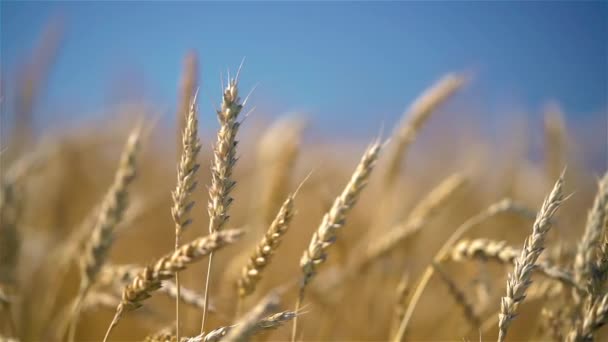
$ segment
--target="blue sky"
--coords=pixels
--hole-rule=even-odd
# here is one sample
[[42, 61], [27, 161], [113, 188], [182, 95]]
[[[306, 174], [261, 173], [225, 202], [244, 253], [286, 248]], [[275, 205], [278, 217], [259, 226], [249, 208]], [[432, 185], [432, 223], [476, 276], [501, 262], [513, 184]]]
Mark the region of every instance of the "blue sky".
[[94, 112], [113, 100], [110, 95], [121, 91], [118, 85], [133, 84], [145, 98], [169, 112], [175, 105], [182, 60], [189, 48], [199, 52], [202, 78], [202, 109], [211, 112], [213, 99], [219, 99], [219, 75], [229, 67], [233, 69], [246, 57], [242, 86], [244, 92], [259, 83], [252, 102], [262, 111], [274, 114], [301, 109], [311, 114], [316, 126], [331, 127], [349, 119], [353, 130], [368, 133], [378, 131], [378, 120], [393, 123], [418, 93], [448, 71], [466, 71], [475, 74], [474, 84], [461, 96], [484, 112], [499, 113], [514, 107], [537, 111], [549, 100], [557, 100], [570, 116], [590, 115], [606, 108], [608, 92], [608, 9], [606, 2], [333, 2], [220, 2], [23, 2], [1, 1], [1, 75], [9, 88], [11, 74], [32, 48], [48, 20], [55, 14], [65, 19], [65, 34], [61, 51], [49, 80], [49, 87], [38, 108], [50, 112], [68, 108], [80, 112]]

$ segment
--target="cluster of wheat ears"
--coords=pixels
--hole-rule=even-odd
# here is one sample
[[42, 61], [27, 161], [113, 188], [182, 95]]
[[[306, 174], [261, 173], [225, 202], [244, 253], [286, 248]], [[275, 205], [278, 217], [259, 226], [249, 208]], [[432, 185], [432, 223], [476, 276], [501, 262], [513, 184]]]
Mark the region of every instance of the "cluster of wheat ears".
[[[405, 154], [433, 112], [469, 81], [463, 74], [446, 75], [416, 100], [388, 139], [377, 137], [364, 150], [350, 177], [341, 177], [342, 190], [327, 199], [324, 214], [313, 232], [302, 232], [297, 236], [306, 237], [307, 247], [295, 251], [301, 255], [299, 264], [282, 262], [281, 241], [289, 236], [291, 222], [297, 217], [299, 192], [308, 186], [306, 176], [292, 192], [286, 192], [298, 149], [296, 124], [279, 128], [264, 138], [261, 159], [271, 165], [264, 170], [270, 180], [260, 192], [261, 203], [255, 214], [267, 227], [258, 242], [251, 224], [239, 227], [231, 221], [232, 193], [238, 185], [233, 172], [239, 164], [239, 130], [247, 111], [247, 98], [242, 99], [239, 87], [240, 70], [224, 84], [221, 102], [216, 111], [219, 124], [216, 141], [208, 144], [200, 142], [195, 62], [187, 62], [179, 113], [181, 134], [176, 182], [170, 197], [172, 205], [162, 212], [173, 219], [175, 243], [166, 244], [167, 252], [146, 266], [110, 263], [110, 253], [124, 226], [129, 224], [133, 182], [147, 169], [139, 167], [141, 145], [151, 126], [140, 120], [129, 135], [110, 186], [84, 222], [64, 236], [46, 257], [48, 265], [38, 271], [58, 281], [37, 286], [43, 296], [34, 303], [35, 314], [19, 307], [29, 301], [22, 298], [26, 287], [17, 275], [24, 242], [22, 208], [28, 206], [23, 189], [41, 156], [26, 153], [2, 171], [0, 195], [0, 299], [3, 327], [0, 342], [37, 339], [75, 341], [83, 316], [100, 308], [113, 308], [113, 317], [104, 322], [106, 332], [103, 341], [111, 341], [114, 329], [133, 313], [155, 316], [149, 298], [162, 295], [175, 299], [174, 324], [158, 325], [145, 341], [245, 341], [258, 338], [289, 340], [344, 338], [331, 335], [336, 326], [353, 332], [348, 339], [380, 339], [395, 341], [406, 340], [423, 294], [435, 274], [461, 311], [457, 313], [464, 331], [454, 332], [453, 339], [477, 335], [483, 340], [497, 330], [498, 341], [505, 341], [526, 302], [545, 302], [535, 335], [556, 340], [590, 341], [608, 319], [608, 174], [602, 176], [581, 237], [573, 248], [548, 246], [548, 234], [559, 221], [555, 215], [559, 208], [567, 205], [566, 172], [557, 172], [557, 179], [536, 212], [506, 196], [458, 224], [413, 283], [414, 270], [391, 271], [399, 280], [397, 285], [378, 276], [379, 265], [404, 256], [406, 250], [471, 180], [464, 171], [448, 176], [414, 206], [404, 218], [392, 219], [401, 194], [400, 177]], [[507, 278], [496, 277], [502, 285], [494, 314], [487, 291], [472, 298], [448, 271], [451, 263], [479, 261], [479, 267], [494, 263], [512, 266]], [[360, 229], [356, 244], [339, 243], [349, 235], [349, 218], [378, 164], [381, 192], [376, 199], [375, 222], [380, 229]], [[502, 240], [467, 237], [471, 230], [498, 216], [512, 216], [519, 220], [533, 220], [521, 248]], [[234, 258], [235, 276], [218, 279], [217, 262], [231, 245], [244, 257]], [[191, 217], [203, 208], [193, 200], [195, 192], [208, 191], [208, 232]], [[356, 306], [357, 290], [366, 287], [365, 276], [374, 281], [372, 293], [390, 299]], [[212, 152], [208, 186], [199, 186], [199, 154], [204, 148]], [[263, 294], [259, 283], [270, 277], [268, 268], [275, 263], [295, 271], [278, 283], [266, 283]], [[74, 263], [80, 269], [76, 291], [60, 291], [61, 283]], [[214, 304], [218, 287], [229, 289], [233, 299], [219, 313]], [[200, 334], [184, 338], [184, 322], [193, 316], [200, 320]], [[375, 321], [373, 313], [356, 328], [350, 321], [357, 311], [382, 312]], [[183, 272], [191, 269], [201, 290], [184, 287]], [[560, 125], [554, 123], [548, 135], [556, 151], [560, 142]], [[333, 254], [349, 256], [337, 270], [326, 265]], [[34, 327], [34, 321], [46, 322], [37, 338], [22, 332]], [[267, 335], [283, 325], [289, 331], [280, 337]], [[184, 306], [195, 309], [203, 315], [184, 314]], [[185, 229], [200, 237], [185, 241]], [[192, 267], [207, 260], [205, 272]], [[356, 335], [363, 330], [373, 331], [368, 336]], [[54, 312], [58, 300], [66, 303]], [[55, 297], [70, 292], [68, 299]], [[215, 315], [223, 315], [223, 319], [209, 319]]]

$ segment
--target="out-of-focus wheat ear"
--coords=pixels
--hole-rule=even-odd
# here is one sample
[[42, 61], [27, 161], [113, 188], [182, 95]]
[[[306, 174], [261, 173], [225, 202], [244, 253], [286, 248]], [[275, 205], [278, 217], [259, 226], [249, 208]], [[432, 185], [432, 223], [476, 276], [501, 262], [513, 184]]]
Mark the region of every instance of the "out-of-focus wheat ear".
[[270, 226], [252, 254], [247, 263], [243, 268], [241, 272], [241, 276], [237, 281], [237, 289], [240, 300], [253, 293], [259, 280], [262, 272], [270, 262], [273, 254], [277, 250], [284, 235], [288, 229], [295, 212], [294, 203], [296, 195], [301, 187], [311, 174], [309, 174], [295, 191], [287, 197]]
[[532, 282], [531, 277], [532, 271], [535, 269], [537, 260], [544, 248], [544, 244], [546, 236], [552, 226], [551, 219], [564, 200], [562, 191], [564, 180], [564, 170], [552, 190], [543, 203], [534, 223], [531, 234], [525, 241], [521, 252], [519, 256], [515, 261], [513, 272], [508, 275], [506, 294], [501, 301], [501, 310], [498, 323], [499, 331], [498, 341], [504, 341], [510, 324], [517, 314], [518, 307], [525, 298], [526, 292]]
[[[362, 191], [367, 184], [375, 165], [382, 147], [381, 143], [377, 140], [367, 148], [344, 190], [335, 200], [331, 208], [324, 216], [318, 229], [314, 232], [308, 247], [304, 252], [300, 261], [300, 265], [303, 275], [301, 283], [295, 311], [297, 312], [304, 296], [304, 292], [307, 285], [316, 273], [317, 268], [325, 261], [329, 247], [334, 244], [337, 237], [338, 230], [343, 227], [346, 222], [346, 216], [356, 203]], [[295, 339], [297, 324], [297, 316], [294, 320], [292, 335], [292, 341], [296, 340]]]
[[439, 184], [424, 198], [415, 206], [404, 222], [395, 226], [387, 233], [376, 238], [369, 243], [361, 260], [355, 268], [357, 272], [379, 258], [387, 254], [403, 243], [403, 241], [420, 231], [427, 221], [431, 219], [440, 209], [444, 207], [450, 198], [460, 189], [466, 184], [466, 178], [461, 174], [457, 173], [448, 177]]
[[70, 329], [68, 337], [69, 341], [73, 341], [76, 326], [79, 314], [79, 306], [85, 298], [89, 290], [93, 285], [100, 270], [104, 265], [114, 238], [114, 230], [121, 221], [128, 205], [129, 187], [135, 177], [136, 171], [136, 158], [139, 147], [142, 128], [141, 122], [130, 134], [124, 149], [112, 184], [102, 202], [89, 239], [85, 244], [80, 261], [80, 270], [81, 278], [79, 291], [75, 300], [71, 319]]
[[[185, 130], [188, 123], [189, 111], [190, 111], [195, 98], [195, 93], [198, 86], [198, 76], [199, 72], [198, 57], [196, 51], [192, 50], [187, 53], [183, 61], [183, 66], [178, 96], [179, 100], [177, 111], [177, 136], [180, 137], [181, 133]], [[178, 147], [183, 140], [182, 138], [178, 138]], [[178, 154], [180, 152], [178, 148]]]
[[387, 164], [382, 179], [387, 190], [394, 184], [399, 175], [402, 164], [408, 147], [412, 144], [422, 127], [428, 120], [433, 112], [442, 104], [462, 87], [466, 83], [467, 79], [464, 75], [456, 74], [448, 74], [442, 78], [434, 85], [419, 96], [413, 103], [402, 118], [401, 123], [396, 127], [390, 142], [387, 153]]
[[120, 320], [124, 312], [134, 310], [142, 306], [142, 302], [151, 296], [152, 292], [158, 290], [162, 285], [162, 281], [173, 278], [176, 273], [183, 270], [189, 265], [194, 263], [208, 256], [213, 252], [225, 246], [236, 242], [243, 232], [236, 229], [228, 229], [211, 234], [208, 236], [199, 238], [181, 246], [178, 250], [164, 256], [157, 261], [152, 265], [141, 269], [128, 285], [123, 288], [121, 303], [118, 306], [114, 317], [108, 329], [104, 338], [104, 342], [108, 339], [110, 333]]
[[410, 278], [409, 272], [405, 271], [401, 277], [396, 289], [395, 296], [395, 300], [393, 313], [393, 317], [389, 334], [389, 336], [392, 336], [396, 330], [398, 325], [401, 321], [405, 312], [407, 300], [411, 289]]
[[263, 299], [241, 319], [237, 323], [222, 340], [228, 342], [240, 342], [249, 341], [252, 335], [259, 330], [257, 323], [272, 312], [277, 310], [279, 305], [279, 294], [277, 291], [273, 291]]
[[44, 88], [44, 84], [58, 53], [63, 34], [63, 18], [59, 17], [55, 17], [47, 24], [42, 33], [40, 40], [31, 57], [23, 66], [18, 77], [17, 90], [15, 96], [15, 118], [12, 140], [12, 152], [19, 154], [27, 150], [32, 141], [34, 125], [33, 112], [35, 103], [40, 91]]
[[[217, 111], [217, 115], [220, 126], [217, 136], [217, 140], [214, 149], [214, 157], [211, 168], [211, 184], [209, 187], [209, 200], [208, 204], [209, 224], [209, 233], [213, 233], [221, 230], [229, 219], [228, 210], [233, 200], [230, 194], [236, 183], [232, 178], [232, 171], [237, 161], [236, 152], [237, 143], [236, 136], [241, 123], [237, 120], [244, 104], [240, 99], [238, 87], [238, 78], [242, 65], [242, 63], [235, 78], [228, 77], [228, 83], [223, 91], [223, 95], [221, 108]], [[208, 303], [210, 278], [212, 271], [213, 252], [209, 257], [204, 289], [205, 303]], [[201, 333], [204, 333], [206, 318], [206, 310], [204, 310], [201, 325]]]
[[22, 195], [19, 186], [15, 183], [2, 177], [0, 179], [0, 293], [4, 294], [0, 300], [0, 311], [3, 311], [9, 325], [11, 334], [17, 334], [11, 306], [12, 298], [17, 290], [16, 274], [19, 258], [21, 243], [21, 234], [19, 230], [22, 211]]
[[574, 263], [574, 270], [577, 283], [591, 295], [595, 295], [595, 292], [601, 289], [601, 282], [596, 271], [598, 259], [598, 252], [601, 252], [601, 240], [606, 231], [606, 223], [608, 219], [608, 174], [607, 172], [599, 182], [597, 194], [588, 215], [583, 235], [578, 245]]
[[264, 228], [270, 225], [281, 203], [288, 194], [295, 164], [299, 153], [303, 130], [306, 122], [299, 116], [288, 116], [272, 124], [263, 134], [257, 146], [257, 160], [256, 164], [257, 172], [260, 181], [259, 191], [261, 192], [256, 199], [256, 215], [260, 216], [259, 221]]
[[145, 337], [144, 342], [178, 342], [181, 340], [176, 336], [175, 327], [175, 323], [167, 326], [163, 327], [157, 331]]
[[583, 318], [578, 318], [568, 335], [567, 341], [572, 342], [594, 341], [594, 333], [608, 322], [608, 294], [604, 294], [594, 299], [588, 296]]
[[557, 103], [551, 103], [546, 106], [544, 113], [544, 137], [545, 169], [548, 179], [554, 179], [559, 176], [561, 169], [566, 162], [567, 152], [567, 133], [565, 120], [562, 111]]
[[[197, 184], [196, 175], [199, 168], [197, 161], [197, 156], [201, 148], [198, 135], [198, 113], [195, 94], [192, 99], [189, 109], [186, 115], [185, 125], [182, 137], [182, 151], [180, 160], [177, 170], [177, 182], [175, 190], [172, 193], [173, 205], [171, 209], [171, 213], [175, 224], [175, 250], [179, 249], [182, 231], [192, 222], [188, 215], [195, 203], [189, 199]], [[179, 315], [179, 294], [180, 288], [179, 273], [175, 277], [177, 293], [176, 298], [176, 334], [178, 341], [180, 336], [179, 331], [180, 318]]]
[[432, 265], [442, 280], [448, 288], [449, 292], [456, 302], [462, 308], [465, 318], [469, 323], [473, 327], [480, 327], [481, 324], [480, 319], [475, 310], [473, 306], [468, 300], [466, 295], [458, 286], [450, 276], [443, 269], [439, 264], [434, 262]]

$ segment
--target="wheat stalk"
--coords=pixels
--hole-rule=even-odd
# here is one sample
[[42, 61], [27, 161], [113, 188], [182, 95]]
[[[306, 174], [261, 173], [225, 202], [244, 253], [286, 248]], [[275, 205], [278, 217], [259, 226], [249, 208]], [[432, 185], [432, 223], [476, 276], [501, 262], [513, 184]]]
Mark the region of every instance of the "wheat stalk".
[[545, 237], [552, 226], [550, 220], [562, 203], [564, 199], [562, 192], [564, 172], [562, 174], [551, 191], [543, 203], [534, 223], [532, 233], [526, 240], [523, 248], [518, 258], [515, 260], [513, 272], [508, 275], [506, 295], [501, 299], [501, 311], [499, 317], [499, 334], [498, 341], [504, 341], [510, 324], [515, 317], [518, 307], [525, 298], [526, 292], [531, 283], [531, 274], [535, 267], [538, 258], [544, 248]]
[[586, 290], [590, 294], [594, 293], [600, 286], [600, 282], [595, 271], [597, 260], [598, 251], [600, 251], [600, 245], [602, 237], [605, 232], [606, 223], [608, 219], [608, 173], [606, 173], [600, 181], [598, 186], [598, 190], [593, 204], [588, 214], [587, 221], [583, 235], [577, 247], [577, 251], [574, 262], [574, 272], [577, 283]]
[[200, 260], [214, 251], [236, 241], [242, 234], [241, 230], [226, 230], [214, 233], [208, 236], [199, 238], [191, 242], [181, 246], [178, 250], [166, 255], [158, 260], [153, 266], [146, 267], [137, 274], [130, 284], [124, 288], [121, 301], [117, 308], [116, 313], [108, 329], [104, 338], [104, 342], [108, 339], [109, 335], [112, 330], [118, 323], [124, 312], [136, 309], [142, 305], [141, 302], [150, 297], [152, 292], [160, 288], [163, 280], [171, 279], [178, 272], [186, 268], [186, 266]]
[[[211, 168], [212, 181], [209, 190], [208, 212], [209, 216], [209, 233], [213, 233], [222, 229], [228, 220], [228, 210], [233, 200], [230, 194], [236, 183], [231, 177], [234, 166], [237, 160], [236, 155], [236, 149], [237, 143], [236, 136], [241, 123], [236, 120], [247, 100], [246, 98], [242, 104], [239, 96], [238, 85], [238, 80], [241, 66], [235, 78], [228, 77], [228, 84], [223, 91], [223, 96], [221, 108], [217, 112], [217, 116], [220, 124], [220, 128], [217, 135], [217, 141], [214, 147], [214, 159]], [[207, 306], [209, 293], [209, 286], [212, 269], [213, 253], [209, 255], [204, 294], [205, 298], [205, 307]], [[206, 310], [204, 310], [201, 325], [201, 334], [204, 330], [206, 321]]]
[[[324, 262], [327, 256], [326, 251], [335, 241], [339, 229], [344, 226], [347, 214], [355, 205], [362, 191], [366, 185], [375, 165], [382, 146], [378, 141], [374, 141], [366, 150], [344, 190], [335, 200], [329, 211], [325, 214], [319, 227], [312, 237], [308, 247], [304, 252], [300, 261], [300, 267], [303, 273], [303, 277], [300, 285], [300, 289], [295, 311], [299, 311], [299, 306], [304, 296], [304, 292], [307, 285], [315, 274], [318, 266]], [[292, 335], [292, 341], [294, 341], [297, 327], [297, 316], [294, 320]]]
[[[196, 105], [196, 93], [193, 98], [186, 116], [186, 122], [182, 137], [182, 153], [177, 172], [177, 184], [175, 189], [172, 193], [173, 205], [171, 209], [171, 213], [175, 224], [175, 250], [179, 249], [181, 235], [184, 229], [192, 222], [188, 215], [195, 203], [189, 199], [197, 184], [196, 176], [199, 166], [196, 159], [201, 147], [198, 136], [198, 115]], [[179, 341], [179, 329], [180, 320], [179, 309], [180, 287], [179, 274], [175, 273], [175, 279], [177, 292], [176, 297], [176, 335]]]

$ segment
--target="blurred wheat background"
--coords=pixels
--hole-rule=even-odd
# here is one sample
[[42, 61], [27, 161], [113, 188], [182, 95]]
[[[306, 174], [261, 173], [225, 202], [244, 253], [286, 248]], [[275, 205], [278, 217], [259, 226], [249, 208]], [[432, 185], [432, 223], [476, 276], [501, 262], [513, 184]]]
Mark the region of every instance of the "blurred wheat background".
[[[0, 341], [101, 341], [171, 341], [188, 338], [192, 341], [338, 341], [553, 340], [586, 341], [608, 338], [601, 328], [608, 319], [608, 184], [607, 57], [608, 11], [605, 2], [524, 4], [320, 3], [37, 3], [1, 2], [0, 217]], [[304, 46], [296, 58], [293, 46]]]

